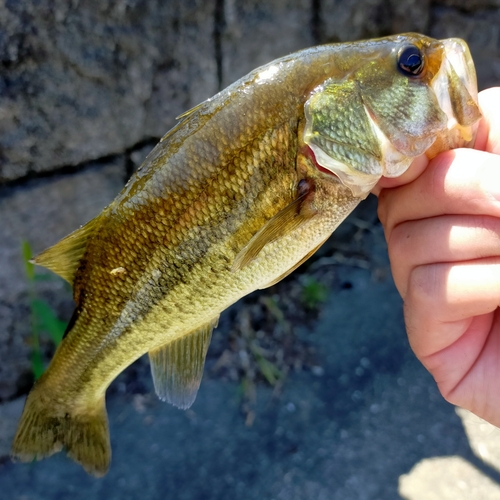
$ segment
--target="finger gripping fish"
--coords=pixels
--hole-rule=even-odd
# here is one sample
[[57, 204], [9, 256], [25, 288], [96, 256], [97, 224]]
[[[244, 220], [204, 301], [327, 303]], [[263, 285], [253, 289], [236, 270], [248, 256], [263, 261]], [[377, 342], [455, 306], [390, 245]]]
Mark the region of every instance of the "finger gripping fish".
[[113, 379], [142, 354], [149, 353], [155, 389], [159, 397], [184, 409], [193, 403], [201, 381], [206, 351], [221, 312], [244, 295], [278, 282], [313, 254], [383, 175], [391, 177], [401, 175], [415, 157], [424, 153], [431, 157], [444, 150], [473, 144], [479, 114], [474, 67], [466, 43], [456, 39], [437, 41], [415, 33], [367, 41], [326, 45], [297, 52], [255, 70], [220, 93], [180, 116], [177, 125], [164, 136], [114, 201], [94, 219], [35, 258], [34, 262], [59, 274], [73, 286], [76, 309], [65, 336], [46, 372], [36, 383], [28, 397], [12, 448], [12, 456], [23, 461], [43, 458], [63, 449], [94, 476], [106, 474], [111, 455], [104, 393]]

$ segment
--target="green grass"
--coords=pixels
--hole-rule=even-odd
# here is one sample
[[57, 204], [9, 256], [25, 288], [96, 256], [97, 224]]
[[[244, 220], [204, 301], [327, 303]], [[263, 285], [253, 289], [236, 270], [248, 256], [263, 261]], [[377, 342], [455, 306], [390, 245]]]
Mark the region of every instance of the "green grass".
[[66, 323], [59, 319], [49, 304], [38, 296], [36, 286], [37, 282], [54, 279], [50, 274], [40, 274], [35, 271], [35, 267], [30, 261], [32, 257], [32, 251], [31, 247], [27, 241], [22, 241], [22, 256], [24, 264], [26, 278], [28, 283], [28, 293], [30, 313], [31, 345], [31, 361], [32, 369], [35, 379], [39, 379], [45, 369], [40, 344], [40, 339], [41, 335], [47, 335], [56, 346], [61, 342], [66, 328]]
[[313, 310], [319, 308], [319, 306], [327, 300], [328, 296], [328, 288], [312, 276], [308, 276], [303, 279], [302, 298], [301, 296], [302, 302], [306, 308]]

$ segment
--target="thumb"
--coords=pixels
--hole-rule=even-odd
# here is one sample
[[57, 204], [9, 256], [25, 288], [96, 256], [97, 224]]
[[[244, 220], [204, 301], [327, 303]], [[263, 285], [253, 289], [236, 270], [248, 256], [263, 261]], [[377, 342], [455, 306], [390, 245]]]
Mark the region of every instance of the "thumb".
[[377, 184], [372, 190], [372, 193], [378, 197], [381, 190], [387, 188], [393, 188], [407, 184], [413, 181], [421, 175], [429, 164], [429, 160], [424, 153], [414, 159], [409, 168], [400, 176], [392, 178], [382, 177]]

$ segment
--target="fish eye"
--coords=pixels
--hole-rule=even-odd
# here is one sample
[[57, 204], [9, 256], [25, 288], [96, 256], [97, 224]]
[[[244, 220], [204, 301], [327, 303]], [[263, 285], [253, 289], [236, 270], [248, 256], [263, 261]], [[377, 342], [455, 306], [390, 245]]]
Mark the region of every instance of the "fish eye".
[[404, 74], [408, 76], [415, 76], [419, 75], [422, 71], [424, 67], [424, 56], [416, 46], [410, 45], [401, 48], [398, 54], [398, 60], [397, 62], [399, 70]]

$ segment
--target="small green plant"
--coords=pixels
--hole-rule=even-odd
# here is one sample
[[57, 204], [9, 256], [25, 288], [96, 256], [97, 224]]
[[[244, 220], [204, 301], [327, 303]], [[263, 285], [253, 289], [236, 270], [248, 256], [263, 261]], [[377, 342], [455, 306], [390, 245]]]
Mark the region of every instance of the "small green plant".
[[46, 281], [53, 278], [47, 274], [37, 274], [33, 264], [31, 263], [32, 253], [31, 247], [27, 241], [22, 241], [22, 255], [24, 263], [25, 272], [28, 283], [28, 291], [30, 314], [31, 336], [31, 348], [32, 346], [31, 359], [32, 369], [35, 379], [39, 379], [45, 370], [40, 345], [40, 334], [47, 334], [57, 347], [61, 341], [66, 328], [66, 323], [60, 320], [47, 302], [37, 296], [36, 283], [40, 281]]
[[276, 365], [264, 357], [264, 350], [257, 345], [258, 344], [253, 343], [250, 347], [260, 372], [271, 386], [275, 386], [283, 377], [282, 373]]
[[306, 308], [311, 309], [317, 309], [321, 304], [327, 300], [328, 294], [328, 288], [312, 276], [308, 276], [303, 280], [302, 297], [302, 301]]

